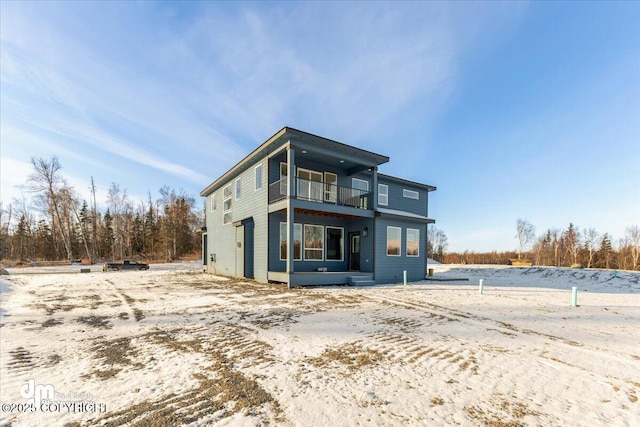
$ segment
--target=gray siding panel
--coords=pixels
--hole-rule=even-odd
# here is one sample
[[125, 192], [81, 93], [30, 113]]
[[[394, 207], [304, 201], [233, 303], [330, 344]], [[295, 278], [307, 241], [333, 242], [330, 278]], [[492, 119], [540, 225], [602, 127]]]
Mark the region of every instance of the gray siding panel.
[[[428, 194], [426, 190], [410, 186], [411, 185], [404, 185], [394, 182], [390, 182], [382, 179], [377, 183], [388, 185], [388, 205], [386, 206], [379, 205], [386, 208], [403, 211], [420, 215], [427, 216], [427, 208], [428, 204], [427, 200]], [[403, 189], [407, 189], [419, 192], [419, 198], [418, 200], [407, 198], [403, 196]]]
[[[344, 219], [310, 215], [296, 214], [294, 218], [295, 223], [303, 224], [303, 251], [304, 249], [304, 224], [340, 227], [344, 228], [344, 241], [343, 245], [344, 261], [325, 260], [321, 261], [302, 260], [294, 262], [294, 271], [303, 272], [317, 271], [318, 267], [326, 267], [329, 272], [344, 271], [348, 270], [349, 243], [348, 236], [350, 232], [361, 231], [367, 226], [369, 230], [369, 236], [361, 239], [361, 272], [373, 272], [373, 219], [364, 218]], [[284, 272], [286, 268], [286, 261], [280, 260], [279, 247], [279, 232], [280, 222], [286, 222], [285, 211], [269, 214], [269, 239], [271, 243], [269, 247], [269, 270]]]
[[[255, 225], [254, 232], [254, 247], [253, 260], [255, 281], [267, 282], [268, 249], [267, 244], [267, 194], [268, 190], [266, 161], [263, 159], [259, 161], [263, 164], [263, 185], [261, 189], [255, 191], [255, 182], [254, 169], [258, 162], [241, 174], [241, 200], [235, 200], [235, 190], [232, 202], [232, 219], [235, 223], [252, 217]], [[217, 208], [216, 212], [211, 211], [211, 196], [207, 197], [207, 208], [206, 223], [209, 243], [208, 254], [215, 254], [215, 263], [209, 261], [207, 271], [218, 274], [232, 276], [236, 275], [236, 227], [232, 224], [222, 224], [223, 208], [223, 186], [216, 191], [217, 203]], [[234, 188], [236, 178], [228, 183]]]
[[[386, 283], [397, 283], [403, 281], [403, 271], [407, 270], [407, 276], [409, 281], [423, 280], [425, 276], [426, 262], [425, 254], [426, 224], [383, 218], [376, 218], [375, 233], [375, 239], [377, 250], [375, 264], [375, 280], [377, 284]], [[387, 256], [386, 252], [387, 234], [387, 226], [400, 227], [402, 231], [401, 256]], [[407, 228], [417, 229], [420, 230], [419, 248], [420, 252], [418, 257], [406, 257], [406, 232]]]

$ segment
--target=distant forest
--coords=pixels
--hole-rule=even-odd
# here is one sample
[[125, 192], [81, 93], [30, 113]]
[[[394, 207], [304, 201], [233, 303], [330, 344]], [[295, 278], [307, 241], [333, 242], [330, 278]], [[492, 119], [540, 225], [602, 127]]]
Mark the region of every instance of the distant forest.
[[[166, 262], [188, 257], [200, 257], [201, 227], [204, 223], [204, 211], [196, 207], [195, 198], [165, 185], [159, 189], [160, 198], [153, 200], [150, 191], [147, 200], [131, 200], [124, 189], [112, 181], [107, 193], [106, 209], [98, 210], [95, 187], [92, 177], [90, 200], [82, 199], [63, 177], [58, 157], [47, 159], [32, 157], [31, 162], [33, 170], [25, 185], [25, 195], [22, 200], [14, 200], [7, 206], [0, 205], [0, 259], [18, 262], [41, 261], [68, 261], [81, 259], [93, 262], [131, 258]], [[519, 249], [512, 251], [475, 252], [469, 249], [462, 252], [448, 252], [448, 239], [443, 230], [430, 225], [427, 237], [427, 253], [430, 258], [442, 263], [507, 264], [514, 259], [527, 259], [535, 265], [640, 270], [640, 229], [636, 224], [628, 227], [623, 237], [616, 241], [606, 232], [601, 234], [592, 228], [580, 229], [571, 222], [566, 229], [552, 228], [536, 236], [534, 226], [525, 219], [517, 219], [515, 229]]]
[[462, 252], [447, 252], [448, 240], [444, 232], [431, 225], [428, 231], [427, 252], [432, 260], [444, 263], [493, 264], [507, 264], [512, 260], [525, 259], [530, 261], [535, 265], [546, 266], [598, 268], [630, 270], [640, 270], [640, 227], [633, 225], [627, 228], [623, 237], [614, 242], [609, 233], [600, 234], [593, 228], [580, 229], [571, 222], [566, 229], [555, 228], [549, 229], [536, 237], [534, 226], [525, 219], [518, 219], [515, 228], [518, 250], [499, 252], [477, 252], [466, 250]]
[[203, 223], [203, 209], [194, 209], [195, 199], [181, 191], [165, 186], [159, 189], [160, 198], [154, 200], [149, 192], [148, 200], [131, 200], [124, 189], [114, 182], [109, 186], [105, 210], [98, 210], [95, 187], [92, 177], [90, 200], [82, 199], [63, 177], [59, 160], [56, 156], [49, 159], [33, 157], [31, 161], [33, 169], [25, 185], [25, 195], [22, 200], [14, 200], [8, 205], [0, 207], [0, 259], [18, 261], [68, 261], [81, 259], [93, 262], [130, 258], [160, 261], [170, 261], [193, 255], [200, 254], [201, 239], [200, 228]]

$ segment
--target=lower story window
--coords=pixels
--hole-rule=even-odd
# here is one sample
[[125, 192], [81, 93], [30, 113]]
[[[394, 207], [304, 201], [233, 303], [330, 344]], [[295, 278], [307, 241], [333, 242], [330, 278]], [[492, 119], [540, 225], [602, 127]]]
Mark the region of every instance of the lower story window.
[[323, 260], [324, 246], [324, 239], [323, 226], [304, 224], [304, 260]]
[[[301, 250], [302, 234], [302, 225], [295, 223], [294, 226], [294, 234], [293, 238], [294, 244], [294, 253], [293, 260], [301, 260], [302, 258]], [[280, 222], [280, 260], [287, 260], [287, 252], [288, 248], [287, 243], [287, 222]]]
[[406, 238], [406, 255], [409, 257], [419, 257], [419, 239], [420, 229], [415, 229], [407, 228], [406, 233], [407, 237]]
[[326, 226], [326, 260], [344, 261], [344, 229], [342, 228]]
[[401, 256], [401, 228], [399, 227], [387, 226], [387, 256]]

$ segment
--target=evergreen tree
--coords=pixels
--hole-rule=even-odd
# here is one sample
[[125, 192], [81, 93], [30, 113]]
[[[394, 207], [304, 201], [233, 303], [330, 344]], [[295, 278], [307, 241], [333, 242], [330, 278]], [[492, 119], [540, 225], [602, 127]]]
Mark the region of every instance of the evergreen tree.
[[606, 268], [611, 268], [612, 254], [613, 250], [611, 241], [608, 235], [608, 233], [604, 233], [600, 243], [600, 247], [598, 252], [599, 260], [599, 267]]

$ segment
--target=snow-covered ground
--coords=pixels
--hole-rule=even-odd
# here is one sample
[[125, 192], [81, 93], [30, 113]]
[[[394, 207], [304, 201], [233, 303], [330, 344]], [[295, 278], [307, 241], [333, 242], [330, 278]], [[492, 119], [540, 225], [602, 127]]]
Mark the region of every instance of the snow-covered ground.
[[[293, 289], [220, 278], [201, 273], [197, 262], [139, 272], [87, 273], [17, 274], [2, 277], [0, 373], [1, 425], [59, 425], [76, 422], [82, 425], [293, 425], [297, 426], [418, 425], [453, 425], [640, 426], [640, 273], [589, 270], [456, 265], [434, 265], [434, 278], [450, 280], [356, 288], [344, 287]], [[56, 390], [50, 404], [37, 399], [48, 390]], [[571, 307], [571, 287], [578, 287], [578, 307]], [[71, 401], [91, 402], [72, 411]], [[477, 281], [484, 280], [484, 292], [480, 296]]]

